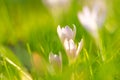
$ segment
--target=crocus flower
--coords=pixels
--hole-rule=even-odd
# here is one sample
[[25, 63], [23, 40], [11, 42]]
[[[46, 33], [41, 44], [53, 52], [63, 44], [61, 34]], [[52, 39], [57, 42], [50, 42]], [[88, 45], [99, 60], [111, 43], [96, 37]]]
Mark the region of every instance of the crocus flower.
[[91, 11], [87, 6], [83, 7], [83, 12], [79, 12], [78, 15], [79, 20], [83, 26], [94, 38], [98, 38], [99, 37], [98, 34], [98, 27], [99, 29], [102, 25], [105, 19], [106, 11], [104, 7], [103, 8], [102, 4], [99, 3], [98, 5], [98, 2], [97, 2], [93, 5], [93, 6]]
[[69, 41], [68, 39], [65, 39], [64, 43], [64, 47], [68, 57], [70, 63], [71, 61], [74, 62], [76, 60], [79, 54], [82, 49], [83, 45], [83, 39], [80, 39], [82, 40], [78, 43], [78, 47], [71, 38]]
[[98, 29], [96, 20], [97, 16], [96, 12], [94, 11], [90, 11], [90, 9], [89, 8], [85, 6], [83, 9], [83, 10], [82, 14], [81, 11], [78, 15], [79, 20], [83, 26], [87, 31], [91, 33], [92, 36], [96, 38], [97, 36], [98, 38]]
[[100, 54], [103, 61], [105, 60], [103, 53], [102, 55], [103, 47], [102, 49], [102, 44], [99, 34], [98, 30], [102, 25], [105, 19], [106, 13], [106, 8], [104, 3], [103, 0], [97, 0], [93, 3], [92, 10], [90, 10], [87, 6], [83, 7], [83, 12], [79, 12], [78, 15], [79, 20], [85, 29], [94, 37], [96, 44], [100, 49]]
[[60, 52], [59, 55], [53, 54], [52, 51], [49, 55], [49, 61], [54, 70], [54, 72], [61, 72], [62, 70], [62, 57]]
[[61, 28], [60, 25], [58, 25], [57, 30], [58, 35], [62, 43], [64, 43], [65, 38], [66, 39], [70, 40], [68, 39], [74, 39], [76, 34], [76, 29], [75, 25], [73, 25], [74, 27], [73, 31], [69, 26], [65, 26], [65, 28]]

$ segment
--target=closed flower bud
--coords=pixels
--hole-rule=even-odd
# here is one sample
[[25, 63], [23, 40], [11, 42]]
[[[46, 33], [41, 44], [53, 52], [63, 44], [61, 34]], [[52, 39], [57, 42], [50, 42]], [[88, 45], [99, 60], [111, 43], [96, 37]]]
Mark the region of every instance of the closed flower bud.
[[62, 70], [62, 57], [60, 52], [59, 55], [53, 54], [52, 51], [49, 55], [49, 60], [50, 64], [52, 67], [54, 72], [61, 72]]

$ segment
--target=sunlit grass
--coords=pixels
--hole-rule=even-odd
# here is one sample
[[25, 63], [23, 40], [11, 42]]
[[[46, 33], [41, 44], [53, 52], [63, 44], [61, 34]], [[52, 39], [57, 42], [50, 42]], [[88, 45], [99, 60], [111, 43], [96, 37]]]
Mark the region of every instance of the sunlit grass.
[[[120, 80], [120, 67], [119, 69], [120, 63], [120, 22], [119, 24], [120, 19], [119, 15], [120, 15], [119, 7], [120, 1], [118, 0], [110, 1], [106, 0], [106, 4], [108, 2], [110, 3], [106, 5], [107, 7], [107, 13], [105, 21], [102, 26], [99, 30], [99, 34], [100, 38], [97, 42], [92, 35], [87, 31], [79, 21], [77, 15], [80, 10], [81, 12], [84, 4], [84, 1], [81, 0], [77, 2], [73, 0], [73, 2], [67, 11], [62, 10], [61, 14], [54, 15], [50, 12], [49, 8], [45, 6], [42, 2], [42, 0], [34, 0], [36, 1], [30, 0], [31, 1], [25, 0], [16, 0], [18, 1], [10, 0], [1, 0], [0, 3], [0, 79], [3, 80], [66, 80]], [[76, 35], [74, 41], [76, 43], [78, 43], [83, 37], [84, 43], [84, 45], [75, 62], [71, 64], [69, 64], [69, 60], [63, 45], [61, 42], [57, 32], [57, 29], [58, 25], [63, 26], [63, 27], [67, 25], [71, 28], [73, 29], [73, 23], [76, 27]], [[51, 52], [57, 55], [61, 52], [62, 58], [62, 71], [54, 71], [49, 61], [49, 56], [50, 52]], [[105, 60], [102, 59], [102, 55], [103, 56]]]

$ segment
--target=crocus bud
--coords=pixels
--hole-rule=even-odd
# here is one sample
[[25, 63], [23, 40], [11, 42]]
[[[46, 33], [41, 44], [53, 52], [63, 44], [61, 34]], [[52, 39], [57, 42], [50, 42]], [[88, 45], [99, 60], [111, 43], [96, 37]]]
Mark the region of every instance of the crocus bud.
[[78, 43], [78, 47], [71, 38], [69, 41], [68, 39], [65, 39], [64, 43], [64, 47], [68, 57], [70, 64], [72, 60], [73, 63], [77, 58], [79, 54], [82, 49], [83, 45], [83, 39], [80, 39], [82, 40]]
[[65, 26], [65, 28], [61, 28], [60, 25], [58, 25], [57, 30], [58, 35], [62, 43], [64, 43], [65, 38], [66, 39], [70, 40], [68, 39], [74, 39], [76, 34], [76, 29], [75, 25], [73, 25], [74, 27], [73, 31], [69, 26]]
[[53, 54], [52, 51], [49, 55], [49, 61], [52, 67], [54, 72], [61, 72], [62, 70], [62, 57], [60, 52], [59, 55]]

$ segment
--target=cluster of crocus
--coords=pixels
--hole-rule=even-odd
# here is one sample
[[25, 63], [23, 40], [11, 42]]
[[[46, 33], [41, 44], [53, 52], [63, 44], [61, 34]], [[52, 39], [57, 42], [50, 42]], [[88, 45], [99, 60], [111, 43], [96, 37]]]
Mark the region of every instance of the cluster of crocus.
[[[74, 40], [76, 33], [76, 29], [75, 25], [73, 25], [74, 27], [73, 31], [69, 26], [65, 26], [65, 28], [61, 28], [59, 25], [57, 28], [58, 35], [61, 41], [61, 42], [63, 45], [66, 52], [66, 54], [68, 58], [70, 64], [71, 64], [76, 61], [77, 58], [79, 54], [82, 49], [83, 45], [83, 39], [81, 39], [81, 40], [78, 44], [77, 46], [74, 42]], [[62, 68], [62, 57], [61, 52], [59, 55], [53, 54], [52, 51], [49, 55], [49, 61], [52, 66], [52, 69], [53, 67], [55, 71], [53, 72], [56, 72], [56, 70], [60, 72], [61, 72]]]
[[83, 39], [78, 43], [78, 47], [74, 42], [74, 40], [76, 33], [76, 29], [75, 25], [73, 25], [74, 27], [73, 31], [69, 26], [65, 26], [65, 28], [61, 28], [59, 25], [57, 29], [58, 35], [63, 45], [67, 55], [70, 63], [75, 61], [77, 58], [77, 57], [81, 50], [83, 46]]
[[[79, 12], [78, 15], [79, 20], [85, 29], [94, 37], [96, 41], [98, 40], [99, 42], [99, 37], [98, 28], [101, 27], [105, 19], [105, 16], [106, 12], [104, 8], [101, 8], [102, 5], [100, 4], [95, 3], [95, 4], [92, 8], [92, 10], [88, 9], [90, 8], [86, 6], [84, 7], [83, 8], [83, 12]], [[72, 29], [68, 26], [66, 26], [63, 28], [60, 27], [60, 25], [58, 25], [57, 30], [58, 35], [63, 46], [66, 52], [66, 54], [68, 58], [68, 60], [70, 64], [75, 62], [77, 58], [83, 47], [83, 39], [81, 39], [80, 43], [79, 41], [77, 46], [74, 41], [76, 33], [76, 27], [77, 26], [73, 25], [74, 28]], [[59, 69], [62, 70], [62, 57], [60, 53], [58, 57], [58, 55], [54, 55], [53, 53], [50, 53], [49, 58], [49, 60], [51, 64], [55, 69]]]

